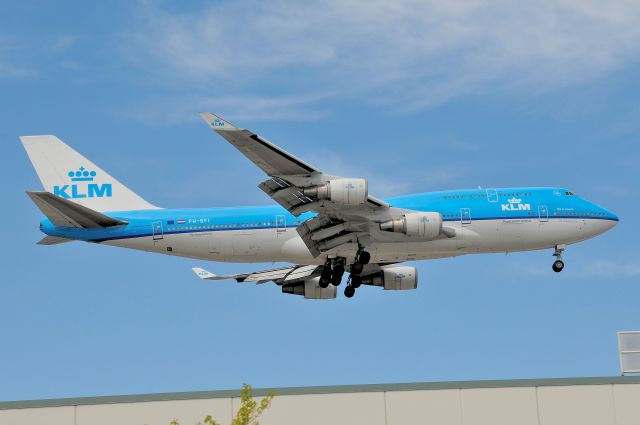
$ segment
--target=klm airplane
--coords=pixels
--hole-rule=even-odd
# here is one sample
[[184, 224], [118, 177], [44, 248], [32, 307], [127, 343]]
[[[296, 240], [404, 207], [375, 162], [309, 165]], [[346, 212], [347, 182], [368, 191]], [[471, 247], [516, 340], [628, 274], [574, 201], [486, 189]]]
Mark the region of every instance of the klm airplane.
[[239, 128], [212, 114], [202, 113], [202, 117], [209, 126], [268, 175], [258, 186], [279, 205], [254, 207], [193, 209], [161, 209], [148, 202], [54, 136], [23, 136], [21, 141], [44, 187], [44, 191], [26, 192], [46, 217], [40, 223], [40, 230], [47, 235], [39, 243], [47, 246], [76, 240], [210, 261], [247, 263], [264, 262], [288, 262], [291, 266], [271, 270], [220, 276], [198, 267], [192, 269], [199, 278], [209, 280], [234, 279], [239, 282], [275, 282], [283, 293], [300, 295], [308, 299], [333, 299], [345, 275], [349, 273], [343, 294], [350, 299], [361, 285], [377, 286], [389, 290], [417, 289], [418, 277], [416, 268], [400, 264], [406, 261], [452, 257], [467, 254], [554, 249], [553, 271], [560, 272], [564, 267], [562, 255], [567, 245], [590, 239], [614, 227], [619, 220], [615, 214], [562, 188], [550, 187], [494, 188], [419, 193], [382, 200], [370, 195], [367, 180], [330, 175], [284, 151], [253, 132]]

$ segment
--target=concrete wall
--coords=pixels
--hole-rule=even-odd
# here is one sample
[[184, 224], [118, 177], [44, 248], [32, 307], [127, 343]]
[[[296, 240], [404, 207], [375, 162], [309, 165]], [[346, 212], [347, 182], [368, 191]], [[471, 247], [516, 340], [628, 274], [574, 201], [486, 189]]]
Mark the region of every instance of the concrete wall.
[[[598, 378], [469, 382], [350, 386], [274, 389], [280, 394], [260, 421], [262, 425], [326, 425], [330, 424], [371, 425], [630, 425], [640, 425], [640, 378]], [[45, 423], [49, 425], [150, 425], [167, 424], [173, 419], [179, 419], [182, 425], [195, 424], [209, 414], [224, 424], [228, 424], [239, 403], [236, 392], [211, 392], [186, 393], [13, 402], [0, 403], [0, 425], [20, 425]], [[255, 394], [264, 394], [268, 390], [258, 390]]]

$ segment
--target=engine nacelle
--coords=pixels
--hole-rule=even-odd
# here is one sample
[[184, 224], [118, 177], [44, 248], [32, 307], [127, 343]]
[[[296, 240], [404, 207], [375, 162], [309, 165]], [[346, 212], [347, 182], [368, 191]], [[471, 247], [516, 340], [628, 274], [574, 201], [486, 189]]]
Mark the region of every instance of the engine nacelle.
[[383, 268], [382, 272], [371, 277], [370, 284], [377, 286], [381, 286], [386, 290], [409, 290], [416, 289], [418, 281], [417, 270], [415, 267], [405, 266], [391, 266]]
[[414, 212], [403, 215], [401, 218], [385, 221], [380, 224], [380, 229], [385, 231], [403, 233], [408, 236], [416, 237], [426, 239], [436, 239], [442, 232], [442, 215], [437, 212]]
[[359, 205], [367, 202], [368, 196], [368, 184], [366, 179], [349, 178], [343, 179], [334, 179], [323, 185], [307, 188], [303, 191], [306, 196], [321, 200], [329, 200], [340, 204], [349, 205]]
[[287, 294], [302, 295], [306, 299], [332, 299], [336, 298], [336, 286], [330, 285], [326, 288], [321, 288], [319, 285], [319, 277], [315, 277], [304, 281], [284, 284], [282, 286], [282, 292]]

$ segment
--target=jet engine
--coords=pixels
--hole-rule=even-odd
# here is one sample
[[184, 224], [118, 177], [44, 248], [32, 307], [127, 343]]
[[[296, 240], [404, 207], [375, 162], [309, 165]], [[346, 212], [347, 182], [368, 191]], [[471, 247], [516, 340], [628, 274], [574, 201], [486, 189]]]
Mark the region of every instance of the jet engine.
[[380, 223], [380, 229], [384, 231], [402, 233], [408, 236], [416, 237], [424, 239], [434, 239], [440, 235], [442, 231], [442, 215], [437, 212], [413, 212], [405, 214], [400, 218], [390, 220]]
[[416, 289], [418, 281], [417, 270], [415, 267], [405, 266], [389, 266], [391, 267], [386, 267], [379, 273], [369, 276], [363, 278], [363, 283], [382, 287], [386, 290], [409, 290]]
[[365, 203], [368, 198], [368, 185], [367, 180], [355, 178], [342, 178], [330, 180], [328, 183], [318, 186], [303, 189], [304, 195], [315, 199], [332, 201], [336, 203], [347, 205], [359, 205]]
[[282, 285], [282, 293], [301, 295], [306, 299], [331, 299], [336, 298], [336, 286], [330, 285], [326, 288], [321, 288], [319, 285], [320, 276], [306, 280], [292, 283], [287, 283]]

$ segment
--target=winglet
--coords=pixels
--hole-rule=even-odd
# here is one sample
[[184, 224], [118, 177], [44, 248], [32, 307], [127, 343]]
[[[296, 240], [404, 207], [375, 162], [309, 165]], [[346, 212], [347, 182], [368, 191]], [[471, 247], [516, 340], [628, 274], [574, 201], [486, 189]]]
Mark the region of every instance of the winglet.
[[193, 267], [192, 269], [195, 274], [201, 279], [218, 280], [220, 279], [220, 277], [208, 271], [198, 267]]
[[206, 112], [200, 112], [200, 115], [205, 122], [215, 131], [235, 131], [240, 129], [232, 124], [225, 120], [213, 114]]

